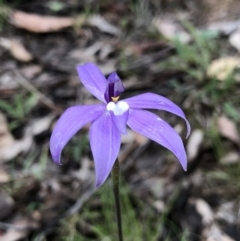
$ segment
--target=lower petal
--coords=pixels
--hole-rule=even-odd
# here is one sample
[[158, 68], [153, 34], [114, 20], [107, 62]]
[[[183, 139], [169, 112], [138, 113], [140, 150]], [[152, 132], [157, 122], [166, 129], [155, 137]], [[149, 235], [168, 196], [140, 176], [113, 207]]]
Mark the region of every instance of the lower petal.
[[187, 127], [187, 137], [189, 136], [191, 128], [189, 123], [185, 116], [185, 115], [180, 107], [179, 107], [170, 100], [169, 99], [159, 95], [152, 93], [145, 93], [123, 100], [128, 103], [129, 107], [133, 109], [155, 109], [167, 111], [179, 116], [185, 120]]
[[63, 148], [72, 137], [74, 135], [80, 130], [83, 126], [99, 117], [104, 111], [105, 109], [105, 105], [91, 105], [87, 106], [76, 106], [68, 108], [62, 115], [55, 126], [50, 139], [50, 151], [53, 159], [55, 163], [60, 164], [61, 153]]
[[130, 110], [129, 116], [127, 124], [133, 130], [143, 135], [165, 147], [168, 149], [177, 157], [185, 171], [187, 170], [187, 160], [186, 153], [184, 148], [183, 143], [180, 137], [174, 129], [168, 124], [156, 115], [150, 112], [142, 110]]
[[113, 165], [117, 158], [118, 154], [120, 150], [121, 139], [121, 135], [119, 131], [114, 124], [111, 117], [110, 113], [107, 111], [91, 125], [90, 132], [90, 143], [95, 165], [96, 177], [96, 187], [100, 186], [104, 183], [112, 169]]

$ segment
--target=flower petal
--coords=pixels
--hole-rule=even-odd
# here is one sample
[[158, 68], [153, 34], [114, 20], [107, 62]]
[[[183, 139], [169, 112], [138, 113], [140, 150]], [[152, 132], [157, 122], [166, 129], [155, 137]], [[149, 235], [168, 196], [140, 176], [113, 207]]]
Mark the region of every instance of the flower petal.
[[180, 137], [174, 129], [164, 121], [156, 115], [150, 112], [142, 110], [130, 110], [129, 115], [128, 121], [127, 123], [131, 129], [143, 135], [165, 147], [171, 151], [177, 157], [185, 171], [187, 170], [187, 159], [185, 150], [182, 141]]
[[176, 115], [177, 115], [185, 120], [187, 127], [187, 137], [189, 136], [191, 129], [190, 125], [185, 115], [181, 109], [181, 108], [168, 99], [162, 96], [156, 94], [150, 93], [144, 93], [146, 94], [142, 94], [129, 98], [123, 100], [126, 101], [130, 107], [130, 108], [137, 109], [153, 109], [164, 110], [172, 113]]
[[105, 99], [104, 98], [104, 93], [106, 88], [107, 82], [106, 78], [104, 76], [98, 67], [94, 64], [90, 63], [85, 63], [87, 64], [77, 66], [77, 71], [80, 79], [82, 83], [85, 87], [87, 89], [97, 98], [103, 102], [106, 103]]
[[61, 152], [64, 147], [71, 138], [79, 130], [86, 124], [96, 119], [103, 113], [105, 109], [105, 105], [100, 104], [100, 105], [78, 106], [71, 107], [66, 110], [62, 115], [58, 121], [55, 127], [51, 136], [50, 143], [50, 151], [54, 162], [60, 165]]
[[121, 139], [120, 136], [121, 135], [119, 131], [115, 126], [112, 120], [111, 114], [107, 111], [91, 125], [90, 132], [90, 143], [95, 165], [96, 179], [96, 187], [100, 186], [104, 183], [112, 169], [113, 165], [117, 158], [120, 148]]

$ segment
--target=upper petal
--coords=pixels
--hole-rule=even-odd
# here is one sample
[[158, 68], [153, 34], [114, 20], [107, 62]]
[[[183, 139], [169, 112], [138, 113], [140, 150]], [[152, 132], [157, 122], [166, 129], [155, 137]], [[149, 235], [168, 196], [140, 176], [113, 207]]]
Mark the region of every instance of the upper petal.
[[185, 120], [187, 127], [187, 137], [189, 136], [191, 129], [190, 125], [186, 117], [181, 108], [168, 99], [162, 96], [156, 94], [150, 93], [145, 93], [129, 98], [128, 98], [123, 101], [126, 101], [130, 107], [130, 108], [139, 109], [153, 109], [164, 110], [172, 113], [176, 115], [177, 115]]
[[112, 169], [113, 165], [117, 158], [120, 148], [121, 139], [120, 138], [120, 133], [114, 124], [111, 117], [110, 113], [107, 111], [91, 125], [90, 132], [90, 143], [95, 165], [96, 177], [96, 187], [100, 186], [104, 183]]
[[139, 133], [158, 143], [173, 152], [173, 154], [177, 157], [181, 164], [185, 172], [187, 168], [187, 160], [186, 153], [184, 148], [183, 143], [180, 137], [174, 129], [168, 124], [156, 115], [150, 112], [142, 110], [130, 110], [127, 124], [128, 124], [130, 128]]
[[106, 103], [105, 99], [104, 98], [104, 94], [106, 87], [107, 83], [106, 79], [100, 70], [95, 64], [91, 63], [85, 63], [87, 64], [77, 66], [77, 70], [79, 77], [81, 81], [85, 87], [87, 89], [97, 98], [103, 102]]
[[71, 107], [66, 110], [62, 115], [58, 121], [52, 133], [50, 140], [50, 151], [53, 159], [55, 163], [60, 164], [61, 152], [64, 147], [71, 138], [80, 129], [86, 124], [94, 120], [100, 116], [104, 111], [105, 109], [105, 105], [101, 104], [100, 105], [78, 106]]

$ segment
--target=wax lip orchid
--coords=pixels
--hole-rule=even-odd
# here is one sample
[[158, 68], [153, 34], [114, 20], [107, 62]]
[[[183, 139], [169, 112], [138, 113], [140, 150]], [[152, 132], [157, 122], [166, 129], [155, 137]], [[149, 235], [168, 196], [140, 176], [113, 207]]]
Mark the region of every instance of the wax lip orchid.
[[187, 159], [185, 150], [181, 138], [172, 127], [158, 116], [143, 109], [154, 109], [167, 111], [179, 116], [185, 120], [187, 127], [187, 137], [190, 132], [190, 126], [182, 110], [170, 100], [162, 96], [151, 93], [145, 93], [119, 101], [120, 94], [125, 90], [119, 76], [114, 72], [106, 79], [97, 66], [91, 63], [87, 63], [77, 67], [78, 75], [83, 85], [97, 98], [103, 103], [92, 105], [83, 105], [70, 107], [64, 112], [58, 121], [53, 131], [50, 141], [50, 150], [55, 163], [60, 164], [61, 154], [63, 148], [71, 138], [78, 131], [87, 123], [91, 123], [90, 130], [90, 144], [94, 159], [96, 176], [96, 186], [99, 187], [105, 182], [111, 170], [120, 150], [121, 138], [121, 134], [125, 134], [127, 125], [133, 130], [145, 136], [170, 150], [178, 159], [185, 172], [187, 168]]

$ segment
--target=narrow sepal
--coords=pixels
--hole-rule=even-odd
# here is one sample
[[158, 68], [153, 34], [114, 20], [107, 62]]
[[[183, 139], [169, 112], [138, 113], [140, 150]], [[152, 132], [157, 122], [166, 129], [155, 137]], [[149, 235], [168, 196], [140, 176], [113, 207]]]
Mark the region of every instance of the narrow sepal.
[[170, 100], [162, 96], [156, 94], [150, 93], [145, 93], [126, 99], [122, 100], [126, 102], [127, 102], [131, 109], [155, 109], [167, 111], [179, 116], [185, 120], [187, 127], [187, 137], [189, 136], [191, 129], [190, 125], [185, 115], [180, 107], [179, 107]]
[[187, 170], [187, 158], [183, 143], [180, 137], [174, 129], [168, 124], [156, 115], [150, 112], [142, 110], [130, 110], [127, 125], [133, 130], [145, 136], [163, 146], [170, 150], [178, 159], [180, 163], [185, 171]]
[[120, 136], [121, 135], [119, 131], [114, 124], [111, 115], [107, 110], [102, 116], [92, 123], [90, 130], [90, 143], [95, 165], [96, 179], [96, 187], [100, 186], [104, 183], [112, 169], [113, 165], [117, 158], [120, 148], [121, 139]]
[[105, 88], [106, 90], [107, 81], [106, 79], [98, 67], [94, 64], [90, 63], [85, 63], [87, 64], [77, 66], [77, 71], [80, 79], [85, 88], [89, 90], [90, 94], [91, 93], [97, 98], [101, 101], [105, 103], [106, 102], [104, 96]]
[[67, 143], [76, 132], [80, 130], [83, 126], [92, 121], [98, 118], [105, 110], [105, 106], [101, 104], [100, 105], [76, 106], [68, 108], [62, 115], [55, 126], [50, 139], [50, 151], [54, 162], [60, 165], [61, 154], [62, 150]]

